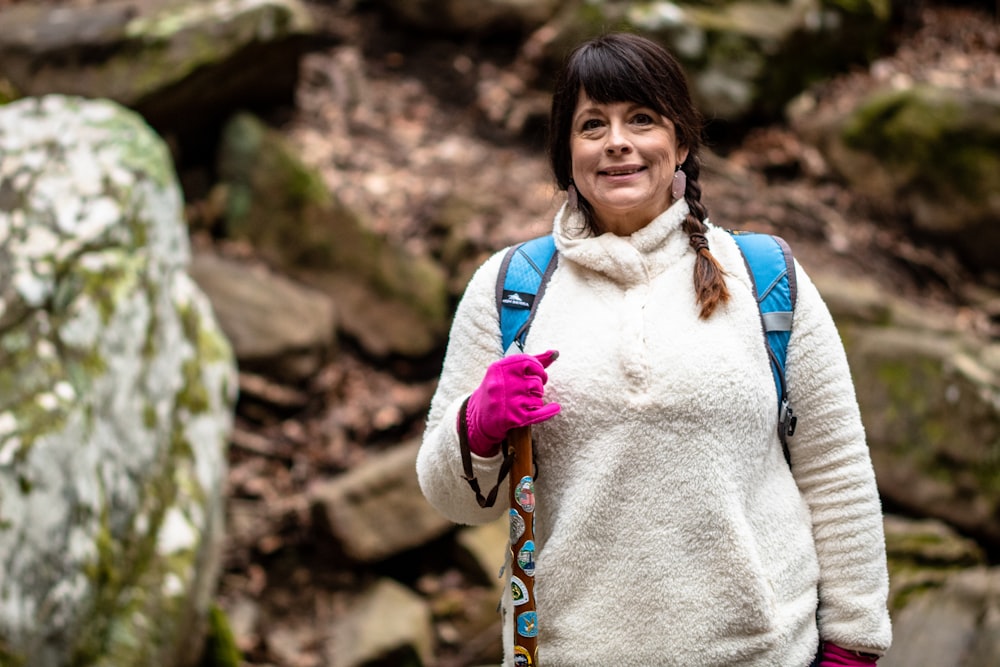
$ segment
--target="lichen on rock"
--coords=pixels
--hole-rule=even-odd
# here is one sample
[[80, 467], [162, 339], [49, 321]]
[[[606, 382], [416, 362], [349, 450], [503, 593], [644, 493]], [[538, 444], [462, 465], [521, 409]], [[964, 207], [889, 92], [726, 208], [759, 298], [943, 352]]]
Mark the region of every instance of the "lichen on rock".
[[190, 257], [181, 195], [166, 146], [138, 115], [110, 102], [49, 95], [0, 106], [0, 646], [12, 662], [23, 658], [36, 667], [71, 665], [189, 665], [205, 618], [218, 566], [226, 445], [235, 395], [234, 360], [208, 302], [186, 273]]

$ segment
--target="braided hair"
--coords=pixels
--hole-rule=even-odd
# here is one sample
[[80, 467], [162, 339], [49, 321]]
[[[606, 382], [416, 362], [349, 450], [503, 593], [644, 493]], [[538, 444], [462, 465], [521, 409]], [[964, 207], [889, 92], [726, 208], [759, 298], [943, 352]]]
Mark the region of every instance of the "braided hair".
[[[550, 163], [559, 189], [566, 190], [572, 183], [572, 158], [570, 151], [572, 120], [581, 89], [597, 103], [634, 102], [653, 109], [673, 121], [679, 146], [687, 149], [688, 153], [681, 167], [686, 177], [685, 197], [689, 210], [682, 225], [697, 256], [693, 276], [695, 292], [702, 320], [710, 317], [717, 307], [729, 299], [724, 270], [710, 251], [706, 235], [708, 212], [701, 199], [699, 148], [701, 144], [702, 119], [692, 102], [686, 77], [678, 61], [664, 48], [650, 39], [630, 33], [609, 33], [584, 43], [571, 52], [557, 80], [553, 95], [548, 138]], [[592, 232], [599, 233], [593, 210], [583, 196], [577, 196], [578, 207]]]

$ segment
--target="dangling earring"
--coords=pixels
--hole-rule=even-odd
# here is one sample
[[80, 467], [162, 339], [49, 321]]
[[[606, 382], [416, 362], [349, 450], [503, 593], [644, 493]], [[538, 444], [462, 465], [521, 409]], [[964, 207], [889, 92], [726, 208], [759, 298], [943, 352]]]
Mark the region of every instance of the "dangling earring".
[[578, 210], [578, 194], [574, 184], [571, 180], [567, 188], [567, 199], [569, 208], [574, 211]]
[[675, 201], [681, 199], [685, 196], [687, 184], [687, 178], [686, 173], [682, 170], [680, 165], [678, 165], [673, 176], [671, 193]]

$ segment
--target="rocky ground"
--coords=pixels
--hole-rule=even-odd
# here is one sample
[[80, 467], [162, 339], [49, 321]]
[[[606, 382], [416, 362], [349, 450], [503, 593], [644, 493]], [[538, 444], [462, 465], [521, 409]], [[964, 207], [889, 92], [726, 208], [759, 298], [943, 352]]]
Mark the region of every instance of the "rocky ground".
[[[365, 15], [345, 15], [325, 4], [316, 11], [342, 43], [306, 57], [296, 109], [278, 122], [344, 201], [369, 212], [381, 233], [440, 257], [449, 224], [464, 224], [472, 247], [468, 264], [456, 272], [456, 289], [478, 259], [491, 250], [544, 231], [562, 196], [553, 190], [534, 126], [538, 111], [531, 93], [522, 86], [503, 47], [434, 42], [411, 43], [403, 34]], [[346, 340], [340, 354], [307, 386], [286, 386], [272, 379], [244, 374], [229, 477], [230, 521], [219, 600], [229, 614], [247, 664], [309, 667], [324, 664], [322, 648], [329, 627], [343, 611], [348, 595], [375, 576], [389, 574], [423, 592], [450, 600], [455, 609], [483, 589], [436, 562], [434, 545], [369, 569], [356, 568], [316, 531], [303, 495], [310, 483], [352, 467], [376, 451], [418, 434], [439, 359], [387, 364], [367, 359]], [[869, 210], [831, 176], [818, 153], [803, 144], [781, 122], [717, 141], [706, 161], [704, 199], [716, 224], [777, 232], [789, 240], [803, 264], [850, 275], [867, 275], [934, 308], [948, 309], [973, 327], [996, 332], [998, 314], [970, 305], [970, 277], [947, 251], [911, 241], [891, 212]], [[871, 89], [913, 81], [996, 88], [1000, 83], [1000, 28], [993, 17], [975, 10], [927, 6], [901, 27], [896, 48], [864, 70], [849, 73], [812, 93], [819, 104], [847, 104]], [[490, 659], [491, 639], [458, 638], [445, 621], [440, 624], [441, 664], [457, 667]], [[484, 110], [513, 107], [523, 102], [522, 131], [516, 137], [492, 124]], [[195, 223], [195, 243], [217, 243]], [[204, 201], [191, 200], [191, 218], [197, 222]]]
[[[229, 612], [249, 665], [322, 665], [323, 632], [342, 609], [346, 596], [368, 577], [389, 573], [429, 593], [452, 587], [457, 605], [475, 586], [454, 572], [436, 570], [431, 551], [381, 565], [378, 572], [356, 571], [314, 532], [302, 492], [314, 478], [336, 474], [364, 459], [369, 452], [419, 432], [419, 421], [412, 418], [432, 391], [433, 377], [425, 369], [402, 374], [381, 368], [349, 347], [307, 387], [289, 387], [245, 375], [238, 430], [231, 456], [231, 523], [220, 599]], [[561, 197], [551, 187], [541, 152], [529, 139], [497, 141], [497, 133], [483, 131], [479, 97], [505, 76], [503, 61], [434, 44], [418, 52], [354, 48], [350, 33], [379, 29], [357, 17], [355, 26], [339, 24], [347, 45], [307, 56], [297, 110], [284, 127], [312, 164], [322, 167], [330, 185], [350, 203], [371, 211], [381, 232], [437, 253], [443, 222], [434, 217], [456, 190], [473, 193], [475, 201], [489, 204], [463, 220], [482, 252], [542, 231]], [[883, 282], [940, 308], [962, 308], [967, 275], [948, 254], [909, 241], [896, 222], [879, 218], [829, 176], [820, 158], [780, 124], [750, 131], [738, 144], [723, 146], [706, 162], [705, 194], [713, 219], [721, 225], [773, 230], [789, 238], [804, 265], [836, 266], [846, 274], [881, 274]], [[876, 86], [887, 86], [906, 79], [980, 87], [1000, 85], [1000, 29], [989, 17], [966, 9], [926, 9], [900, 38], [899, 48], [864, 71], [853, 72], [816, 92], [822, 104], [843, 104]], [[444, 662], [458, 666], [484, 658], [473, 648], [466, 650], [443, 626]], [[241, 502], [266, 499], [267, 515], [240, 516]], [[990, 318], [970, 310], [969, 326], [993, 327]]]
[[[563, 195], [553, 189], [541, 146], [544, 95], [533, 91], [515, 49], [504, 43], [464, 43], [416, 36], [355, 9], [354, 0], [317, 0], [311, 5], [336, 45], [306, 55], [295, 108], [271, 117], [346, 204], [368, 212], [378, 231], [414, 249], [445, 257], [450, 227], [462, 225], [467, 259], [455, 268], [455, 294], [480, 258], [506, 244], [544, 232]], [[228, 530], [218, 601], [227, 612], [247, 667], [317, 667], [328, 663], [324, 650], [332, 626], [345, 612], [350, 595], [379, 576], [391, 576], [436, 600], [441, 667], [458, 667], [494, 660], [498, 627], [478, 637], [461, 636], [449, 620], [490, 592], [438, 557], [444, 541], [367, 568], [351, 562], [316, 527], [305, 499], [309, 485], [354, 467], [374, 453], [419, 435], [440, 359], [373, 361], [346, 339], [338, 355], [307, 384], [292, 386], [271, 378], [242, 372], [236, 428], [230, 451]], [[709, 125], [710, 147], [703, 172], [704, 200], [716, 225], [776, 232], [788, 239], [804, 267], [845, 276], [864, 275], [931, 308], [946, 311], [970, 327], [1000, 336], [1000, 308], [976, 301], [975, 283], [1000, 289], [1000, 276], [971, 276], [949, 252], [910, 238], [894, 212], [872, 210], [834, 179], [818, 153], [802, 143], [785, 123], [745, 129]], [[990, 13], [990, 3], [915, 0], [900, 25], [893, 48], [869, 67], [846, 74], [809, 93], [819, 105], [849, 105], [872, 89], [920, 81], [966, 88], [1000, 88], [1000, 4]], [[252, 250], [220, 241], [211, 230], [219, 212], [196, 184], [204, 175], [184, 173], [194, 244], [211, 244], [220, 252], [247, 256]], [[114, 0], [47, 0], [47, 4], [94, 5]], [[2, 6], [38, 0], [0, 0]]]
[[[478, 260], [491, 250], [544, 231], [563, 196], [552, 188], [539, 140], [544, 111], [510, 48], [502, 44], [471, 44], [415, 38], [366, 14], [346, 11], [351, 2], [324, 2], [313, 6], [337, 45], [306, 56], [296, 108], [272, 118], [347, 204], [367, 212], [380, 232], [416, 249], [442, 257], [451, 225], [463, 226], [468, 258], [455, 272], [455, 293]], [[455, 667], [492, 661], [499, 629], [493, 628], [480, 637], [461, 637], [449, 620], [489, 592], [437, 557], [438, 543], [371, 567], [354, 565], [314, 526], [305, 491], [310, 484], [353, 467], [372, 454], [419, 434], [439, 359], [387, 363], [367, 358], [346, 339], [339, 355], [304, 387], [244, 373], [230, 456], [228, 537], [218, 599], [229, 616], [247, 666], [315, 667], [326, 664], [325, 645], [331, 628], [344, 613], [351, 594], [378, 576], [391, 576], [436, 599], [441, 666]], [[970, 276], [946, 249], [930, 247], [910, 238], [894, 212], [872, 210], [834, 179], [815, 150], [803, 144], [784, 123], [745, 130], [708, 126], [712, 141], [703, 174], [705, 201], [716, 224], [775, 232], [787, 237], [803, 265], [846, 276], [865, 275], [932, 308], [946, 310], [971, 327], [1000, 335], [1000, 313], [978, 305], [970, 285], [981, 282], [1000, 288], [1000, 276]], [[851, 72], [809, 93], [819, 105], [849, 105], [872, 88], [898, 86], [914, 81], [970, 88], [1000, 87], [1000, 31], [995, 14], [916, 1], [892, 51], [865, 69]], [[217, 244], [219, 252], [245, 254], [251, 250], [222, 243], [211, 234], [212, 205], [193, 187], [188, 191], [194, 243]], [[51, 4], [93, 5], [106, 0], [67, 0]], [[1, 6], [24, 0], [0, 0]]]

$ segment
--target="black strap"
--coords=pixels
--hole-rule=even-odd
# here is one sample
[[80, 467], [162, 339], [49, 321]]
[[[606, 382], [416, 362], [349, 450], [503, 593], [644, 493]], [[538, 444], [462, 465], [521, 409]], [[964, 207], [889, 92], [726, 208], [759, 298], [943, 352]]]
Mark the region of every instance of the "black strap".
[[481, 508], [492, 507], [495, 503], [501, 483], [508, 474], [513, 462], [513, 457], [510, 453], [506, 438], [502, 444], [503, 460], [498, 475], [497, 482], [484, 498], [482, 493], [478, 481], [474, 474], [471, 457], [471, 452], [468, 441], [467, 414], [467, 405], [470, 398], [466, 398], [460, 409], [458, 427], [460, 449], [464, 473], [463, 478], [467, 481], [474, 492], [478, 503]]

